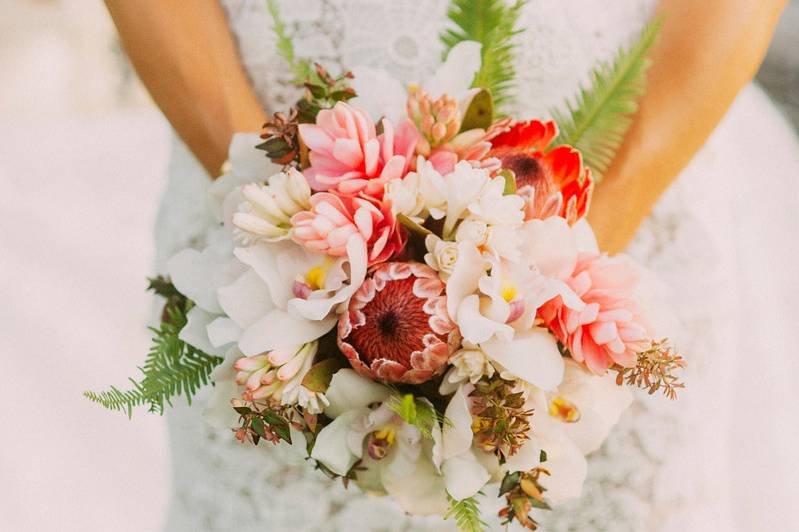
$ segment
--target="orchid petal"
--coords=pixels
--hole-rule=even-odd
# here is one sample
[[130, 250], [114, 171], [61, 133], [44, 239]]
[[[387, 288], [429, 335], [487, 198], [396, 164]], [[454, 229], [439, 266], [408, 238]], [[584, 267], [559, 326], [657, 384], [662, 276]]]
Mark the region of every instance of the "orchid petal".
[[480, 345], [489, 357], [497, 362], [515, 376], [527, 382], [545, 390], [552, 390], [561, 382], [565, 369], [563, 358], [558, 349], [556, 340], [549, 332], [542, 328], [536, 327], [529, 331], [517, 334], [511, 341], [494, 338]]
[[346, 368], [338, 371], [334, 374], [325, 395], [329, 402], [324, 413], [331, 418], [336, 418], [343, 413], [352, 409], [365, 407], [373, 403], [383, 402], [388, 396], [390, 392], [388, 388], [359, 375], [352, 369]]

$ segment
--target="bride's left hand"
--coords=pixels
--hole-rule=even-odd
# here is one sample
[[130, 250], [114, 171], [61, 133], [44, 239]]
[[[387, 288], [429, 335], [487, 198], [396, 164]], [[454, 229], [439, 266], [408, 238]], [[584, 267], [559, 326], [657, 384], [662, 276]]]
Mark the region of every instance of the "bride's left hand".
[[597, 186], [588, 218], [595, 230], [601, 249], [612, 253], [623, 251], [662, 193], [688, 163], [716, 126], [741, 89], [752, 80], [766, 52], [785, 0], [704, 0], [661, 0], [657, 13], [665, 17], [660, 40], [652, 54], [653, 63], [648, 76], [648, 87], [633, 125], [603, 182]]

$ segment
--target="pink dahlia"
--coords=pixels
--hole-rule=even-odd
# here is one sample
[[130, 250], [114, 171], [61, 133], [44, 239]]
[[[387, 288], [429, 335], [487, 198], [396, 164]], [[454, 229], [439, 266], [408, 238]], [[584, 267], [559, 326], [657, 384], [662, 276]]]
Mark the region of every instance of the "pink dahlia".
[[299, 124], [299, 131], [301, 138], [310, 151], [310, 167], [303, 172], [312, 188], [317, 191], [333, 190], [346, 195], [361, 194], [377, 198], [381, 198], [385, 182], [403, 177], [408, 171], [419, 136], [418, 132], [410, 121], [405, 120], [396, 127], [385, 118], [382, 122], [383, 132], [378, 136], [374, 124], [366, 112], [339, 101], [332, 109], [319, 111], [315, 124]]
[[545, 303], [538, 311], [538, 315], [555, 335], [569, 350], [573, 359], [586, 365], [588, 369], [597, 374], [604, 374], [614, 363], [624, 367], [633, 367], [637, 364], [638, 354], [651, 346], [652, 340], [640, 309], [634, 298], [634, 293], [639, 282], [639, 272], [635, 264], [624, 256], [610, 257], [598, 254], [580, 254], [574, 272], [565, 282], [586, 304], [582, 310], [576, 310], [565, 306], [560, 296]]
[[340, 316], [338, 328], [338, 345], [356, 371], [364, 376], [386, 382], [421, 383], [442, 372], [452, 352], [449, 339], [455, 328], [447, 313], [446, 306], [445, 286], [434, 270], [424, 264], [391, 262], [375, 268], [350, 301], [348, 310]]
[[293, 240], [310, 251], [335, 256], [347, 256], [347, 243], [353, 234], [362, 239], [367, 250], [368, 265], [383, 262], [401, 251], [404, 246], [404, 234], [388, 204], [382, 204], [366, 198], [339, 196], [329, 193], [317, 193], [310, 197], [311, 210], [297, 213], [291, 219], [292, 228], [290, 234]]

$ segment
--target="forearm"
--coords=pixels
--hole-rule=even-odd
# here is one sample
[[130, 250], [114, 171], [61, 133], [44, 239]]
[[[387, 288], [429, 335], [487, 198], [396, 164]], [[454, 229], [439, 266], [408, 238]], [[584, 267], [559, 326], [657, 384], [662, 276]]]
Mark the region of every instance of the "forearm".
[[662, 0], [658, 11], [665, 17], [661, 37], [652, 54], [653, 63], [649, 73], [647, 91], [640, 103], [640, 109], [622, 147], [602, 183], [597, 187], [589, 219], [595, 227], [601, 247], [610, 252], [622, 251], [660, 195], [688, 163], [716, 126], [741, 89], [753, 78], [766, 52], [785, 0]]
[[126, 51], [143, 82], [164, 114], [210, 175], [215, 176], [226, 157], [228, 144], [234, 131], [258, 131], [265, 120], [265, 114], [253, 91], [242, 67], [222, 9], [217, 0], [105, 0], [117, 27]]

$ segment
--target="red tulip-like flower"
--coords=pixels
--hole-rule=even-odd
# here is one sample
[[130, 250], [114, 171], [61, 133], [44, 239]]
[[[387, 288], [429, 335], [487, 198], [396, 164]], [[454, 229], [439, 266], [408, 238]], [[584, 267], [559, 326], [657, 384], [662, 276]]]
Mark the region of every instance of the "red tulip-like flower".
[[350, 301], [348, 310], [340, 316], [338, 328], [338, 345], [357, 372], [367, 377], [386, 382], [421, 383], [442, 372], [452, 352], [450, 337], [455, 329], [446, 309], [445, 285], [434, 270], [420, 263], [389, 262], [376, 267]]
[[528, 218], [544, 218], [555, 215], [565, 218], [571, 225], [585, 215], [589, 206], [594, 183], [589, 170], [583, 167], [581, 154], [569, 146], [563, 145], [550, 148], [551, 143], [557, 135], [556, 123], [532, 120], [524, 122], [517, 122], [506, 131], [498, 135], [491, 140], [492, 147], [487, 156], [499, 159], [503, 168], [513, 171], [516, 177], [518, 193], [533, 196], [528, 212]]

